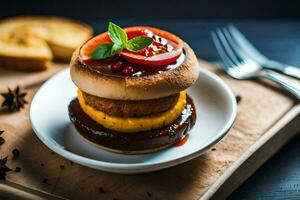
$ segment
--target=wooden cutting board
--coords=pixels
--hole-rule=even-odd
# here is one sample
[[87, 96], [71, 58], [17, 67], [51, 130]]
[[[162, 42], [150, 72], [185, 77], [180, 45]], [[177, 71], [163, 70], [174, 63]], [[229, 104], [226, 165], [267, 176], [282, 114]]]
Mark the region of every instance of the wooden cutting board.
[[[0, 148], [1, 156], [9, 155], [7, 166], [12, 168], [21, 167], [21, 172], [8, 172], [7, 180], [0, 183], [0, 194], [4, 197], [14, 199], [114, 199], [124, 200], [141, 199], [185, 200], [204, 199], [221, 199], [226, 197], [235, 189], [282, 146], [300, 130], [300, 106], [295, 104], [295, 99], [279, 88], [268, 82], [258, 81], [237, 81], [226, 76], [213, 65], [203, 61], [199, 61], [201, 66], [217, 73], [232, 89], [234, 93], [242, 98], [238, 106], [237, 120], [227, 136], [216, 145], [201, 156], [193, 160], [178, 166], [152, 173], [137, 175], [123, 175], [104, 172], [88, 168], [71, 162], [52, 152], [37, 138], [31, 129], [28, 117], [28, 105], [21, 112], [12, 114], [6, 113], [0, 113], [0, 130], [6, 130], [2, 135], [6, 141]], [[29, 87], [27, 92], [29, 101], [38, 87]], [[11, 153], [14, 148], [19, 149], [21, 155], [17, 158], [13, 158]]]
[[64, 63], [56, 63], [52, 65], [52, 67], [45, 71], [35, 72], [24, 72], [1, 69], [0, 67], [0, 92], [7, 90], [7, 87], [13, 88], [19, 85], [26, 88], [26, 87], [35, 86], [41, 83], [62, 69], [68, 66], [68, 64]]

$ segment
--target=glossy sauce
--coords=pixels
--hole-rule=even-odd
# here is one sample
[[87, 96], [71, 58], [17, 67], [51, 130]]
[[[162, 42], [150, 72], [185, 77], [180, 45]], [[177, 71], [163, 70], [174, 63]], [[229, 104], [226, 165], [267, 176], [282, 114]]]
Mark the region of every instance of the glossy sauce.
[[183, 146], [188, 140], [189, 139], [189, 135], [185, 135], [185, 137], [178, 142], [173, 145], [175, 147]]
[[77, 99], [75, 99], [70, 103], [69, 108], [69, 113], [70, 119], [75, 126], [78, 132], [84, 137], [90, 141], [99, 145], [109, 148], [124, 151], [135, 151], [159, 148], [166, 145], [171, 145], [176, 143], [180, 141], [188, 132], [194, 125], [196, 120], [196, 113], [194, 104], [191, 98], [187, 95], [187, 103], [185, 108], [182, 112], [180, 116], [171, 124], [161, 128], [148, 131], [133, 133], [125, 133], [113, 131], [106, 128], [102, 126], [94, 121], [86, 114], [82, 110]]
[[[186, 56], [183, 52], [177, 59], [176, 62], [165, 66], [155, 67], [152, 68], [138, 65], [130, 63], [121, 58], [122, 57], [116, 56], [116, 57], [104, 60], [93, 60], [85, 61], [83, 62], [88, 62], [87, 68], [92, 71], [96, 73], [99, 73], [107, 75], [116, 76], [120, 76], [118, 77], [125, 76], [138, 77], [164, 73], [162, 72], [173, 70], [180, 66], [185, 60]], [[130, 67], [134, 68], [132, 73], [128, 75], [124, 74], [122, 70], [125, 67]], [[113, 70], [113, 65], [117, 63], [122, 61], [122, 69], [119, 70]]]

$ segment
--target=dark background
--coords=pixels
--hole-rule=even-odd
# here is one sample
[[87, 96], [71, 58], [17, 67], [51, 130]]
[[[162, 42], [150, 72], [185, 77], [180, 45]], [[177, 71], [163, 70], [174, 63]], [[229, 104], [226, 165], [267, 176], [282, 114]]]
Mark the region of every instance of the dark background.
[[[243, 0], [226, 0], [222, 1], [212, 0], [183, 0], [179, 1], [153, 0], [150, 1], [136, 0], [127, 1], [123, 0], [83, 0], [79, 1], [35, 0], [29, 0], [17, 1], [7, 0], [0, 3], [0, 18], [18, 15], [54, 15], [67, 17], [83, 21], [91, 25], [95, 30], [96, 34], [106, 30], [107, 22], [112, 21], [122, 26], [137, 25], [149, 25], [159, 27], [173, 32], [181, 37], [190, 44], [198, 56], [207, 60], [215, 60], [219, 59], [215, 49], [210, 38], [210, 31], [218, 27], [231, 23], [235, 24], [265, 55], [276, 60], [290, 64], [300, 66], [300, 1], [268, 0]], [[300, 134], [294, 139], [262, 167], [228, 198], [231, 199], [300, 199]]]
[[35, 14], [60, 15], [81, 20], [91, 20], [107, 18], [127, 18], [166, 19], [263, 19], [268, 19], [285, 18], [294, 19], [300, 16], [299, 8], [300, 2], [295, 0], [294, 1], [288, 0], [220, 0], [179, 0], [175, 1], [169, 0], [132, 0], [128, 1], [124, 0], [83, 0], [79, 1], [71, 0], [24, 0], [20, 1], [12, 0], [1, 1], [1, 8], [0, 17], [5, 17], [18, 14]]
[[300, 34], [300, 0], [201, 0], [136, 0], [83, 0], [79, 1], [71, 0], [8, 0], [0, 2], [0, 19], [11, 16], [20, 15], [51, 15], [62, 16], [83, 21], [93, 26], [96, 34], [106, 30], [108, 21], [112, 21], [121, 26], [144, 25], [148, 25], [168, 30], [180, 36], [191, 45], [198, 57], [200, 57], [210, 61], [219, 59], [210, 38], [210, 31], [215, 28], [229, 23], [233, 23], [238, 26], [255, 45], [265, 54], [270, 57], [289, 64], [300, 66], [300, 37], [297, 36]]

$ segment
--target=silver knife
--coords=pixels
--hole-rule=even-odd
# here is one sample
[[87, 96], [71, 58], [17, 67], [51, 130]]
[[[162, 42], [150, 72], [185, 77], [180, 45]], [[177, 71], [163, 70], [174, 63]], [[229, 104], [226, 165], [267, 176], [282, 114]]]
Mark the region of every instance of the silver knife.
[[249, 41], [235, 26], [231, 25], [228, 26], [230, 32], [236, 41], [239, 45], [248, 55], [262, 66], [266, 68], [280, 72], [298, 79], [300, 79], [300, 68], [282, 63], [275, 61], [271, 60], [260, 53]]

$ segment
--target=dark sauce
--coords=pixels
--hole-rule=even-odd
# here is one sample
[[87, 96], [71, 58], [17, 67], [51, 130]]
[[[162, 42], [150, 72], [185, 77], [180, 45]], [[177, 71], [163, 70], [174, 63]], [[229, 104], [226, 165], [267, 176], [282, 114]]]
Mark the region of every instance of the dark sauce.
[[[119, 76], [117, 77], [125, 76], [138, 77], [152, 75], [156, 74], [160, 74], [164, 72], [176, 69], [178, 67], [185, 61], [186, 57], [185, 53], [183, 52], [176, 60], [175, 62], [168, 65], [162, 66], [150, 67], [138, 65], [136, 64], [130, 63], [123, 59], [119, 56], [116, 56], [112, 58], [100, 60], [95, 60], [81, 61], [86, 63], [86, 67], [93, 72], [112, 76]], [[132, 68], [132, 72], [128, 74], [124, 73], [124, 69], [129, 67]], [[116, 70], [114, 69], [114, 65], [118, 64], [116, 63], [122, 63], [122, 65], [120, 69]]]
[[190, 135], [185, 135], [181, 140], [173, 145], [175, 147], [183, 146], [188, 140], [189, 136]]
[[187, 95], [187, 103], [184, 109], [179, 117], [175, 121], [170, 124], [166, 126], [161, 128], [148, 131], [139, 132], [135, 133], [123, 133], [108, 129], [99, 124], [90, 118], [81, 108], [77, 98], [71, 101], [69, 108], [69, 115], [70, 119], [75, 126], [77, 130], [82, 136], [88, 140], [101, 146], [117, 150], [124, 151], [136, 151], [153, 149], [163, 147], [167, 145], [171, 145], [176, 143], [180, 141], [188, 132], [194, 125], [196, 120], [196, 112], [194, 104], [192, 99]]

